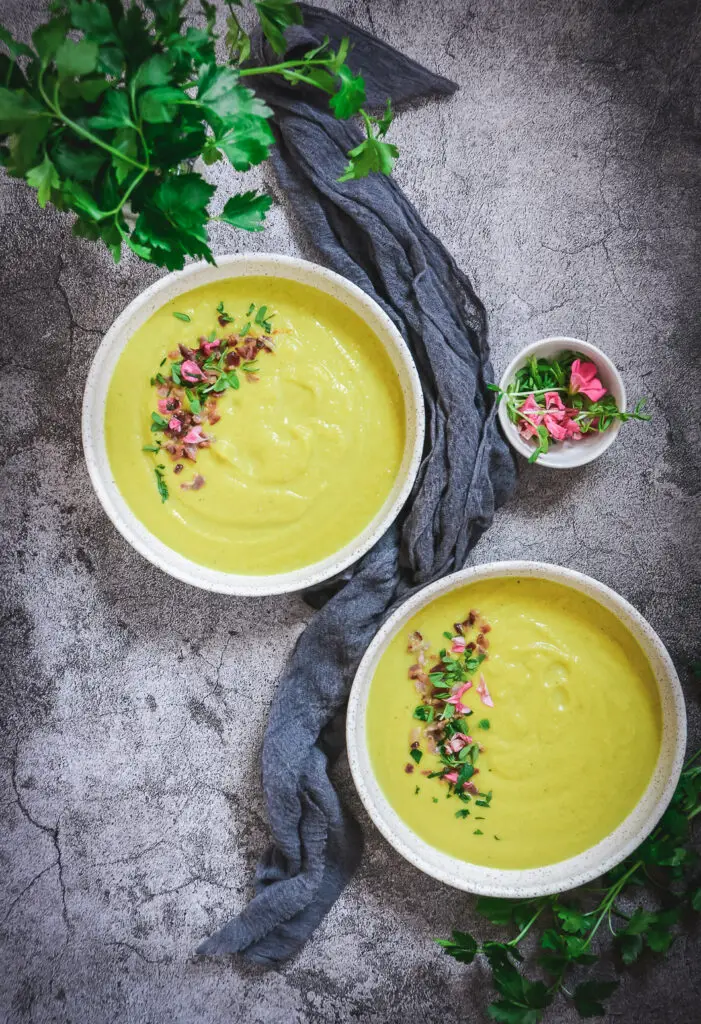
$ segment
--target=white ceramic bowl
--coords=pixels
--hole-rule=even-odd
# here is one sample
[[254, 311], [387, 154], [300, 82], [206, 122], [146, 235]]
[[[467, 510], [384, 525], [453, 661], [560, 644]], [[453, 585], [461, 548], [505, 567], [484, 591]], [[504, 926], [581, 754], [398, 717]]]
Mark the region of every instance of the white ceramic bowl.
[[[163, 278], [136, 297], [111, 326], [94, 357], [85, 388], [82, 421], [83, 446], [90, 478], [103, 508], [123, 537], [144, 557], [169, 574], [189, 584], [225, 594], [258, 596], [290, 592], [310, 587], [338, 574], [368, 551], [392, 523], [410, 493], [422, 453], [425, 426], [423, 401], [419, 378], [411, 356], [398, 330], [377, 304], [359, 288], [336, 273], [307, 261], [278, 254], [217, 256], [217, 266], [199, 262]], [[208, 283], [246, 275], [256, 275], [290, 279], [317, 288], [341, 301], [363, 319], [384, 345], [402, 386], [406, 413], [406, 438], [403, 459], [392, 490], [381, 509], [361, 533], [335, 554], [301, 569], [273, 575], [238, 575], [204, 567], [169, 548], [145, 528], [132, 512], [117, 487], [110, 469], [105, 442], [104, 412], [107, 393], [114, 369], [127, 340], [157, 309], [180, 294]]]
[[[589, 577], [572, 570], [545, 563], [516, 561], [491, 563], [458, 572], [432, 584], [408, 599], [384, 624], [372, 642], [360, 664], [350, 694], [347, 717], [347, 743], [350, 768], [362, 802], [378, 829], [393, 847], [418, 869], [453, 887], [481, 895], [515, 898], [534, 897], [568, 890], [588, 882], [614, 867], [632, 852], [652, 830], [669, 804], [681, 771], [686, 743], [686, 716], [683, 695], [673, 663], [662, 642], [644, 618], [616, 592]], [[373, 675], [388, 643], [417, 611], [440, 596], [475, 581], [508, 577], [533, 577], [564, 584], [591, 597], [613, 613], [627, 627], [648, 657], [659, 689], [662, 712], [662, 739], [658, 761], [649, 785], [635, 808], [615, 831], [581, 854], [543, 867], [521, 870], [494, 869], [466, 862], [438, 850], [416, 835], [391, 807], [374, 776], [367, 746], [365, 723], [368, 696]]]
[[[531, 356], [550, 358], [565, 350], [576, 351], [586, 356], [597, 365], [599, 379], [615, 399], [619, 410], [624, 411], [626, 407], [626, 394], [622, 379], [614, 364], [606, 354], [594, 345], [576, 338], [553, 336], [534, 342], [519, 352], [506, 369], [500, 381], [500, 387], [504, 390], [512, 383], [516, 373]], [[621, 425], [617, 420], [604, 433], [593, 432], [583, 436], [580, 441], [566, 441], [554, 443], [547, 453], [538, 457], [537, 464], [557, 469], [568, 469], [587, 464], [602, 455], [616, 439]], [[513, 448], [526, 458], [531, 457], [534, 447], [521, 438], [516, 427], [507, 414], [505, 402], [503, 398], [498, 407], [499, 421], [506, 437]]]

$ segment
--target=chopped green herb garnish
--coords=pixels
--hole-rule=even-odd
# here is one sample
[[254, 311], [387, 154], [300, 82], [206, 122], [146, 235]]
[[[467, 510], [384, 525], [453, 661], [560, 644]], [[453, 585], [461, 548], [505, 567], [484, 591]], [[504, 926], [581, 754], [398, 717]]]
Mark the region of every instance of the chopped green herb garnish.
[[167, 356], [165, 356], [161, 361], [159, 364], [159, 367], [163, 367], [167, 360]]
[[251, 322], [249, 321], [240, 329], [239, 333], [241, 337], [245, 337], [250, 330], [251, 326]]
[[414, 795], [418, 795], [420, 791], [420, 787], [417, 785], [415, 788]]
[[259, 308], [254, 320], [255, 324], [262, 327], [266, 332], [270, 332], [272, 330], [272, 326], [270, 322], [271, 317], [277, 315], [273, 313], [267, 316], [268, 307], [264, 305]]
[[484, 834], [482, 830], [478, 829], [477, 829], [473, 831], [474, 836], [475, 835], [482, 835]]
[[160, 444], [155, 444], [153, 445], [148, 445], [143, 447], [141, 451], [156, 453], [160, 451]]
[[225, 311], [223, 301], [220, 302], [217, 307], [218, 318], [221, 325], [227, 324], [233, 322], [233, 318]]
[[202, 403], [190, 389], [186, 389], [185, 393], [187, 397], [190, 410], [193, 415], [199, 415], [202, 411]]
[[151, 417], [152, 422], [151, 425], [151, 432], [157, 432], [164, 431], [168, 425], [168, 420], [167, 420], [157, 412], [152, 412]]
[[252, 314], [256, 307], [254, 302], [249, 305], [246, 315], [249, 316]]
[[477, 724], [480, 729], [486, 730], [490, 730], [490, 721], [485, 718], [480, 720]]
[[188, 323], [192, 321], [189, 315], [181, 312], [173, 312], [174, 317], [179, 320]]
[[468, 817], [470, 813], [469, 809], [465, 808], [455, 811], [455, 817], [464, 819]]
[[433, 803], [437, 803], [439, 802], [437, 797], [433, 797], [432, 800]]
[[410, 749], [410, 755], [417, 765], [421, 762], [423, 755], [422, 751], [419, 749]]
[[171, 376], [173, 383], [179, 386], [182, 385], [182, 380], [180, 371], [181, 363], [172, 363], [171, 366]]
[[165, 503], [169, 496], [169, 490], [164, 478], [164, 474], [165, 466], [157, 466], [154, 471], [155, 473], [157, 484], [159, 494], [160, 494], [162, 503]]

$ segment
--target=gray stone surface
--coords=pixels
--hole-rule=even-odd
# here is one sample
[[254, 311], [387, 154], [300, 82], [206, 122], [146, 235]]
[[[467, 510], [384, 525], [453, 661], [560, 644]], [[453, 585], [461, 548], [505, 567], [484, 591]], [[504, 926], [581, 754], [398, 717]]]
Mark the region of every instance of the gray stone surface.
[[[278, 672], [310, 613], [298, 597], [241, 602], [198, 593], [161, 574], [129, 549], [107, 521], [89, 485], [78, 438], [81, 394], [91, 356], [111, 320], [159, 272], [128, 257], [116, 268], [107, 253], [71, 236], [69, 220], [51, 209], [41, 212], [24, 184], [2, 178], [3, 402], [2, 549], [3, 570], [1, 760], [0, 1020], [44, 1024], [301, 1024], [483, 1021], [487, 979], [480, 966], [465, 969], [442, 954], [430, 940], [455, 926], [480, 929], [470, 898], [424, 878], [402, 861], [377, 834], [357, 803], [345, 763], [337, 768], [338, 784], [363, 824], [368, 843], [361, 871], [301, 954], [279, 970], [267, 972], [236, 961], [199, 962], [191, 955], [198, 941], [244, 903], [266, 832], [258, 772], [258, 749]], [[698, 486], [698, 154], [698, 4], [682, 1], [433, 0], [327, 0], [332, 6], [461, 84], [451, 101], [402, 112], [392, 132], [402, 151], [396, 177], [475, 283], [490, 312], [494, 362], [499, 371], [524, 342], [556, 332], [588, 338], [606, 348], [624, 374], [631, 396], [649, 395], [654, 423], [629, 427], [601, 463], [562, 474], [522, 465], [518, 492], [473, 554], [472, 562], [523, 556], [565, 563], [599, 578], [633, 601], [662, 635], [687, 683], [692, 739], [699, 740], [698, 700], [684, 668], [697, 654], [699, 556], [694, 501]], [[699, 1019], [698, 932], [678, 940], [673, 958], [629, 973], [612, 1002], [611, 1020], [664, 1024]], [[266, 250], [312, 254], [279, 197], [267, 231], [258, 237], [218, 231], [216, 252]], [[2, 19], [25, 38], [40, 17], [39, 0], [3, 0]], [[571, 1021], [559, 1008], [548, 1019]]]

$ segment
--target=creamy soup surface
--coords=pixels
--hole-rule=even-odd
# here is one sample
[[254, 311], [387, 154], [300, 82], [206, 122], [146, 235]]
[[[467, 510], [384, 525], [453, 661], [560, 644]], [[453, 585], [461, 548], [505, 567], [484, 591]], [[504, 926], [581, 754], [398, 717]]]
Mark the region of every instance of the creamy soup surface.
[[[119, 360], [109, 388], [105, 416], [106, 443], [111, 468], [119, 490], [138, 519], [166, 545], [199, 564], [228, 572], [257, 575], [289, 571], [317, 562], [344, 547], [370, 523], [390, 495], [402, 461], [405, 439], [405, 407], [398, 376], [383, 346], [362, 319], [337, 300], [309, 286], [276, 278], [243, 276], [200, 287], [164, 305], [130, 338]], [[250, 308], [266, 307], [273, 352], [261, 351], [255, 359], [255, 381], [238, 366], [239, 389], [230, 388], [217, 400], [218, 423], [202, 425], [213, 441], [198, 451], [196, 462], [142, 449], [170, 439], [151, 432], [152, 416], [160, 396], [151, 382], [158, 371], [166, 375], [180, 344], [197, 349], [199, 337], [224, 337], [242, 329]], [[253, 322], [246, 337], [253, 340], [266, 332]], [[220, 326], [217, 307], [221, 305], [233, 322]], [[156, 467], [169, 497], [157, 486]], [[205, 484], [191, 487], [196, 475], [202, 476]]]
[[[661, 708], [654, 675], [638, 644], [615, 616], [592, 599], [560, 584], [525, 577], [476, 582], [438, 599], [419, 612], [394, 636], [380, 661], [371, 684], [367, 708], [367, 738], [373, 771], [389, 803], [412, 830], [433, 846], [465, 861], [498, 868], [525, 869], [553, 863], [583, 852], [614, 830], [635, 806], [648, 785], [658, 757], [661, 738]], [[407, 637], [416, 630], [430, 646], [425, 655], [429, 673], [440, 649], [453, 649], [444, 632], [460, 636], [452, 624], [469, 620], [470, 611], [477, 613], [475, 626], [464, 626], [464, 641], [476, 642], [480, 622], [488, 624], [486, 658], [473, 675], [473, 685], [461, 695], [468, 738], [482, 747], [465, 801], [445, 778], [429, 778], [426, 772], [447, 771], [438, 747], [431, 754], [426, 722], [413, 717], [416, 709], [427, 705], [407, 671], [418, 661], [416, 651], [407, 652]], [[477, 689], [483, 679], [488, 706]]]

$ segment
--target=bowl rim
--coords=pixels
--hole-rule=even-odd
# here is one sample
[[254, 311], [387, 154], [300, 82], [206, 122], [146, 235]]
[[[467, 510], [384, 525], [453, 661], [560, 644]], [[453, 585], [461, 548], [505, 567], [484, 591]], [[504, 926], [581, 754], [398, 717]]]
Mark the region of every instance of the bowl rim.
[[[588, 341], [563, 335], [552, 335], [530, 343], [518, 352], [510, 362], [500, 378], [499, 387], [504, 391], [527, 358], [545, 346], [557, 343], [571, 349], [575, 348], [589, 356], [603, 367], [614, 382], [619, 393], [619, 407], [623, 411], [628, 407], [625, 387], [621, 374], [610, 357], [598, 347]], [[566, 448], [570, 461], [562, 461], [563, 449], [556, 449], [540, 456], [535, 464], [553, 469], [565, 470], [579, 467], [588, 464], [604, 454], [617, 438], [622, 423], [617, 420], [603, 433], [589, 440], [586, 445]], [[500, 401], [497, 408], [497, 415], [505, 437], [515, 451], [528, 460], [534, 449], [522, 439], [508, 416], [504, 401]]]
[[[670, 802], [682, 769], [685, 754], [687, 725], [683, 693], [674, 665], [661, 639], [634, 606], [608, 586], [580, 572], [553, 563], [513, 560], [492, 562], [458, 571], [425, 587], [404, 601], [379, 629], [358, 666], [349, 697], [346, 729], [347, 751], [352, 778], [365, 809], [380, 832], [397, 852], [421, 871], [454, 888], [479, 895], [512, 898], [544, 896], [576, 888], [604, 874], [630, 855], [656, 826]], [[571, 858], [535, 868], [502, 869], [473, 864], [442, 852], [417, 835], [392, 808], [375, 778], [367, 748], [365, 718], [369, 691], [376, 666], [389, 641], [417, 610], [440, 596], [472, 582], [512, 576], [545, 579], [568, 586], [597, 600], [617, 617], [633, 636], [649, 660], [658, 687], [662, 718], [662, 733], [657, 763], [644, 793], [626, 818], [602, 840]]]
[[[327, 268], [308, 260], [282, 254], [259, 252], [217, 255], [215, 265], [200, 261], [158, 279], [134, 297], [112, 323], [95, 352], [86, 381], [82, 406], [82, 443], [89, 476], [103, 510], [124, 539], [149, 562], [179, 580], [202, 589], [234, 596], [269, 596], [302, 590], [331, 579], [361, 558], [389, 528], [410, 495], [422, 458], [425, 430], [425, 411], [420, 380], [412, 355], [399, 330], [379, 304], [353, 282]], [[350, 298], [349, 307], [365, 320], [383, 344], [395, 368], [404, 397], [406, 434], [403, 458], [391, 494], [366, 527], [337, 552], [300, 569], [275, 574], [253, 575], [224, 572], [199, 565], [163, 543], [140, 522], [121, 495], [111, 472], [104, 436], [104, 402], [117, 360], [132, 334], [159, 308], [182, 293], [205, 284], [230, 277], [266, 275], [300, 281], [331, 295], [343, 303]]]

